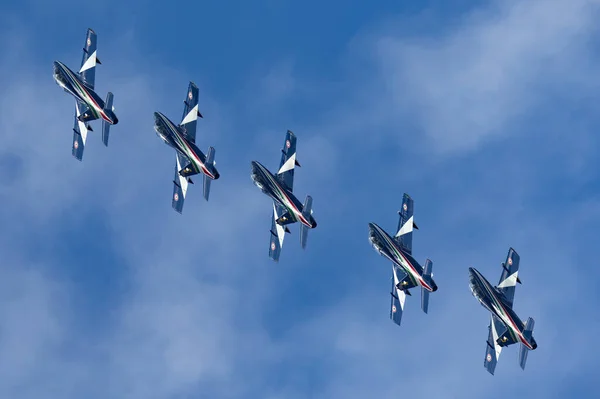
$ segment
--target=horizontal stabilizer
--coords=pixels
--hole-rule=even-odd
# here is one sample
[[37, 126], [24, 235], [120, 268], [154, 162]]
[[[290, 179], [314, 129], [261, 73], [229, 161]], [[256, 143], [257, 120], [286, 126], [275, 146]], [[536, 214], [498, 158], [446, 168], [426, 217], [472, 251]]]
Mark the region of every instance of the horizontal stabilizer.
[[423, 312], [427, 314], [428, 312], [429, 296], [430, 292], [426, 289], [423, 287], [421, 287], [421, 305]]
[[[529, 350], [522, 342], [519, 351], [519, 362], [520, 366], [524, 371], [526, 363]], [[528, 340], [532, 340], [532, 334], [535, 322], [533, 318], [529, 317], [525, 325], [525, 328], [523, 332], [524, 337]]]
[[519, 353], [519, 362], [520, 366], [524, 371], [525, 367], [529, 350], [523, 343], [520, 344]]
[[[208, 201], [210, 192], [211, 182], [213, 180], [206, 175], [203, 175], [203, 194], [206, 201]], [[215, 160], [215, 150], [213, 147], [209, 147], [206, 158], [205, 162], [208, 166], [214, 164]]]
[[212, 179], [210, 179], [207, 175], [203, 175], [203, 195], [206, 201], [208, 201], [210, 192], [211, 183]]
[[[109, 137], [110, 129], [110, 123], [103, 119], [102, 122], [102, 140], [105, 146], [108, 146]], [[113, 106], [113, 99], [114, 97], [112, 92], [108, 92], [106, 99], [104, 110], [112, 110]]]
[[[312, 197], [309, 195], [307, 195], [305, 201], [303, 208], [302, 214], [305, 219], [309, 220], [312, 213]], [[308, 233], [309, 227], [302, 223], [301, 222], [300, 233], [301, 246], [304, 250], [306, 248], [307, 240]]]
[[[429, 296], [430, 292], [422, 286], [421, 288], [421, 304], [423, 312], [427, 314], [428, 312]], [[423, 278], [428, 282], [432, 276], [432, 261], [428, 258], [425, 263], [423, 274]]]

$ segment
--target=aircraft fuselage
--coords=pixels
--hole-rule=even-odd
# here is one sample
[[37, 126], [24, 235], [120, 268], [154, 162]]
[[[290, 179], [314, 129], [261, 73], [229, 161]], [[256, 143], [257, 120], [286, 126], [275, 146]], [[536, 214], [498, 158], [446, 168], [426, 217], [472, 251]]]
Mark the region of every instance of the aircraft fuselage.
[[[470, 267], [469, 269], [470, 287], [474, 295], [485, 308], [492, 313], [504, 324], [516, 341], [524, 344], [528, 349], [533, 350], [537, 348], [537, 344], [533, 336], [529, 341], [523, 334], [524, 328], [524, 324], [511, 307], [506, 304], [502, 297], [502, 294], [488, 282], [486, 278], [474, 268]], [[501, 340], [497, 343], [501, 346], [505, 346]]]
[[314, 228], [318, 225], [312, 215], [305, 217], [302, 213], [303, 209], [303, 205], [291, 192], [281, 185], [276, 177], [265, 167], [257, 161], [252, 161], [251, 166], [252, 170], [251, 177], [256, 186], [260, 188], [264, 193], [273, 199], [277, 203], [286, 209], [293, 218], [310, 228]]
[[407, 275], [412, 281], [415, 286], [419, 285], [431, 292], [436, 291], [438, 287], [432, 277], [423, 277], [423, 267], [409, 254], [405, 251], [380, 227], [374, 223], [369, 223], [369, 237], [372, 243], [380, 253], [391, 261]]
[[185, 171], [189, 174], [196, 174], [201, 172], [213, 180], [219, 179], [220, 175], [214, 164], [207, 164], [205, 154], [193, 143], [187, 139], [173, 122], [160, 112], [154, 112], [155, 123], [154, 128], [158, 136], [167, 144], [186, 157], [190, 161], [190, 165], [194, 173], [189, 173], [192, 171]]
[[59, 61], [55, 61], [53, 65], [53, 77], [56, 83], [82, 103], [85, 104], [93, 115], [95, 119], [102, 119], [113, 125], [118, 124], [118, 119], [113, 111], [104, 109], [105, 105], [104, 101], [92, 90], [86, 87], [79, 77], [65, 65]]

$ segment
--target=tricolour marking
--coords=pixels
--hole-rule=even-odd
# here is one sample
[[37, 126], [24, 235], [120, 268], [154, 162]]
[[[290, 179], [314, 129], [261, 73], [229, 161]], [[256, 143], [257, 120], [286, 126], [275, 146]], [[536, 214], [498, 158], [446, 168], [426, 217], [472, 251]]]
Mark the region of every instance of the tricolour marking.
[[392, 311], [394, 314], [397, 310], [395, 306], [396, 305], [392, 306]]
[[407, 203], [403, 204], [403, 210], [406, 211], [407, 211], [407, 204], [405, 204]]
[[509, 257], [508, 262], [509, 265], [512, 265], [513, 261], [512, 262], [512, 258]]
[[487, 357], [486, 358], [488, 362], [491, 362], [492, 358], [491, 354], [487, 354]]
[[86, 42], [88, 47], [91, 46], [91, 42], [90, 38], [87, 38], [87, 42]]
[[396, 260], [390, 259], [394, 262], [399, 264], [399, 266], [407, 272], [407, 275], [410, 274], [415, 282], [431, 292], [433, 292], [431, 287], [427, 284], [423, 278], [412, 264], [397, 248], [393, 241], [389, 237], [378, 225], [377, 227], [380, 234], [388, 244], [388, 248], [390, 248], [393, 250]]
[[175, 193], [174, 196], [174, 200], [177, 201], [178, 201], [179, 198], [178, 193]]
[[212, 179], [216, 178], [208, 169], [193, 149], [181, 135], [177, 128], [173, 124], [168, 118], [161, 114], [161, 119], [164, 123], [167, 128], [172, 132], [176, 142], [181, 149], [180, 150], [190, 161], [194, 161], [203, 173]]
[[301, 223], [305, 224], [308, 227], [312, 227], [308, 220], [302, 215], [302, 213], [296, 206], [287, 193], [272, 176], [262, 165], [258, 164], [258, 165], [262, 172], [272, 184], [271, 187], [275, 189], [280, 195], [278, 196], [279, 200], [283, 203], [282, 205], [290, 211], [296, 216], [297, 216]]
[[[71, 83], [71, 85], [75, 90], [80, 98], [80, 100], [86, 104], [91, 113], [92, 111], [96, 117], [104, 119], [109, 122], [110, 120], [103, 110], [96, 101], [89, 93], [85, 86], [81, 84], [80, 80], [69, 70], [66, 66], [62, 69], [66, 74], [68, 79]], [[75, 86], [73, 86], [74, 82]]]
[[192, 92], [191, 90], [188, 94], [189, 101], [190, 100], [192, 100], [193, 96]]
[[273, 252], [276, 248], [276, 246], [274, 242], [272, 242], [271, 245], [271, 250], [273, 250]]
[[493, 301], [492, 306], [496, 311], [498, 313], [497, 316], [509, 330], [512, 330], [512, 334], [529, 349], [531, 350], [533, 349], [529, 342], [525, 338], [523, 334], [517, 326], [516, 322], [514, 321], [501, 302], [493, 292], [489, 285], [485, 283], [483, 276], [479, 272], [478, 274], [480, 275], [482, 284], [484, 288]]
[[286, 140], [286, 148], [290, 148], [291, 144], [289, 140]]
[[77, 149], [78, 149], [79, 143], [78, 145], [78, 141], [74, 141], [74, 148]]

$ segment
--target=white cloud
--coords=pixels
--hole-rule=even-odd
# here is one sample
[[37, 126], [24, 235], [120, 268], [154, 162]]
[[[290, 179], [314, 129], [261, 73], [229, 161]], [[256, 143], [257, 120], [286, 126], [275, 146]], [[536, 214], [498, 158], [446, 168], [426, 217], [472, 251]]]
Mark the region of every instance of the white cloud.
[[[516, 133], [519, 123], [525, 123], [528, 116], [555, 90], [587, 92], [590, 87], [599, 87], [595, 72], [598, 62], [588, 50], [588, 44], [595, 33], [599, 2], [592, 0], [556, 0], [548, 1], [533, 0], [524, 2], [502, 1], [473, 12], [458, 25], [449, 28], [432, 25], [430, 29], [445, 32], [432, 38], [422, 39], [389, 33], [378, 40], [377, 48], [381, 63], [382, 83], [388, 92], [374, 105], [384, 108], [390, 123], [397, 123], [407, 118], [416, 120], [417, 130], [425, 134], [427, 148], [442, 152], [472, 149], [491, 138], [506, 135], [523, 137], [527, 132]], [[412, 128], [409, 135], [421, 140]], [[400, 136], [408, 139], [408, 132]]]

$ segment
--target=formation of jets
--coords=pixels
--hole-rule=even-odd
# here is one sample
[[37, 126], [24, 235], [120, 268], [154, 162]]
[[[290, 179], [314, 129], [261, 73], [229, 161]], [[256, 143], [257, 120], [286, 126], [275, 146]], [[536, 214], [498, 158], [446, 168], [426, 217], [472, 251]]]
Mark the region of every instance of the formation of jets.
[[[538, 347], [533, 335], [534, 320], [530, 317], [523, 323], [512, 308], [516, 284], [521, 282], [518, 276], [520, 257], [514, 249], [510, 247], [506, 260], [502, 265], [502, 273], [498, 285], [494, 286], [476, 269], [469, 267], [469, 286], [472, 293], [491, 314], [484, 366], [493, 376], [502, 348], [516, 343], [520, 343], [519, 360], [521, 368], [525, 368], [528, 352]], [[427, 258], [423, 266], [413, 257], [412, 238], [414, 230], [419, 229], [414, 221], [414, 201], [406, 192], [403, 197], [396, 233], [392, 236], [375, 223], [369, 223], [369, 242], [378, 253], [392, 262], [390, 319], [399, 326], [403, 315], [406, 296], [412, 296], [410, 289], [421, 289], [421, 307], [424, 313], [428, 313], [430, 293], [437, 291], [438, 287], [433, 278], [433, 262]], [[312, 197], [308, 194], [302, 204], [293, 193], [295, 166], [300, 167], [296, 154], [297, 137], [288, 129], [285, 138], [279, 168], [275, 175], [258, 161], [251, 161], [251, 178], [255, 185], [272, 200], [273, 208], [270, 234], [269, 257], [278, 263], [286, 232], [290, 233], [288, 225], [299, 222], [301, 248], [306, 248], [308, 231], [318, 226], [313, 216]], [[220, 175], [216, 167], [214, 147], [209, 147], [205, 155], [196, 145], [197, 118], [204, 118], [198, 109], [199, 89], [194, 83], [190, 81], [186, 95], [181, 122], [177, 124], [160, 112], [154, 112], [154, 128], [157, 134], [176, 154], [173, 186], [172, 207], [177, 213], [182, 213], [188, 185], [193, 183], [191, 176], [201, 173], [203, 178], [203, 197], [208, 201], [212, 181], [219, 179]], [[109, 91], [104, 102], [95, 92], [95, 68], [100, 62], [97, 56], [97, 35], [92, 29], [88, 29], [80, 68], [77, 74], [61, 62], [54, 61], [53, 74], [55, 82], [76, 100], [72, 155], [81, 162], [88, 133], [94, 131], [88, 122], [102, 119], [102, 142], [108, 147], [110, 126], [119, 123], [113, 107], [113, 94]]]

